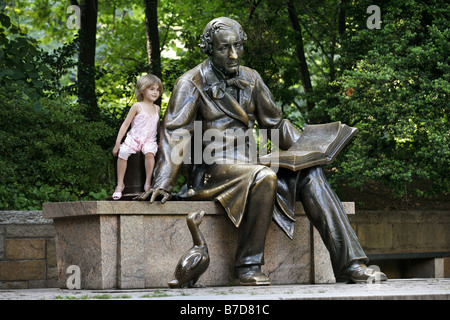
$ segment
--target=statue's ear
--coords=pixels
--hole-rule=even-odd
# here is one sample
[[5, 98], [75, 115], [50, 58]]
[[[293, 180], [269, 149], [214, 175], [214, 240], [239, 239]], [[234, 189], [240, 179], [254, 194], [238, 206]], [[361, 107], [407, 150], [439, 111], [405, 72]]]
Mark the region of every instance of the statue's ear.
[[209, 56], [212, 56], [213, 52], [213, 48], [211, 40], [209, 40], [209, 36], [206, 34], [200, 36], [201, 41], [202, 42], [198, 45], [201, 51]]

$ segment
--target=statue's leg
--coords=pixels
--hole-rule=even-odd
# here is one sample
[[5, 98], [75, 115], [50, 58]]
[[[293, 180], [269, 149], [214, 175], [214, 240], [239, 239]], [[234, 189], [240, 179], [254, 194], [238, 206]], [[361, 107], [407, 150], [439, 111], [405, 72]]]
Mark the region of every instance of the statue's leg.
[[265, 285], [270, 284], [269, 278], [261, 272], [261, 266], [264, 262], [264, 252], [266, 235], [272, 219], [277, 188], [277, 176], [274, 171], [264, 166], [249, 164], [222, 164], [209, 167], [200, 177], [192, 189], [182, 194], [181, 198], [192, 200], [216, 200], [220, 202], [229, 217], [238, 228], [238, 240], [235, 258], [235, 267], [236, 275], [242, 285]]
[[342, 271], [355, 261], [359, 261], [366, 264], [368, 260], [353, 229], [350, 224], [340, 200], [330, 186], [323, 172], [321, 167], [314, 167], [304, 171], [300, 176], [298, 184], [298, 192], [306, 213], [308, 217], [321, 236], [329, 252], [333, 268], [334, 273], [337, 278], [341, 275]]
[[244, 214], [243, 219], [238, 232], [238, 246], [236, 254], [235, 266], [237, 271], [238, 276], [242, 284], [262, 285], [270, 283], [268, 277], [261, 273], [260, 265], [264, 264], [264, 251], [266, 235], [271, 222], [275, 199], [277, 186], [277, 178], [275, 173], [271, 169], [265, 168], [258, 172], [252, 183], [249, 194], [246, 211]]

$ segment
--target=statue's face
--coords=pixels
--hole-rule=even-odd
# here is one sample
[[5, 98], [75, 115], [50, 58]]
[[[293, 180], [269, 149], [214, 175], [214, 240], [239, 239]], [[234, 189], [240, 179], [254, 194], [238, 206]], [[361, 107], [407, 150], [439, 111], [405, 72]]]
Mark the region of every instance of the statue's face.
[[223, 29], [215, 33], [213, 37], [213, 48], [212, 61], [215, 67], [222, 71], [222, 72], [228, 76], [232, 76], [238, 72], [242, 55], [244, 50], [243, 46], [243, 42], [240, 36], [238, 31], [233, 28]]

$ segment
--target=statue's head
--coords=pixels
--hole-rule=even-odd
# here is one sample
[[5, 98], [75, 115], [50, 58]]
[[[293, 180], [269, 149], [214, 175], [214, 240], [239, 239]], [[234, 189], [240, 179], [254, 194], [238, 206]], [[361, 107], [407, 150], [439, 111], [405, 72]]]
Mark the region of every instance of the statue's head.
[[200, 49], [210, 57], [214, 66], [227, 75], [233, 75], [238, 71], [245, 44], [247, 37], [240, 24], [236, 21], [232, 19], [224, 17], [220, 17], [212, 20], [207, 24], [201, 37]]

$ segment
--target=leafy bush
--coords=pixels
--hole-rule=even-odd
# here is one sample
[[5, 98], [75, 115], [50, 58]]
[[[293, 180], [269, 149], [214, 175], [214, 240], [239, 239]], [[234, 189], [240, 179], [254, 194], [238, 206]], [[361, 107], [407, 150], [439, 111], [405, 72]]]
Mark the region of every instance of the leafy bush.
[[82, 109], [74, 106], [64, 98], [32, 100], [20, 92], [13, 90], [9, 91], [4, 88], [0, 88], [0, 144], [2, 148], [2, 155], [0, 159], [0, 164], [2, 171], [0, 178], [0, 209], [40, 209], [42, 202], [79, 200], [93, 192], [92, 197], [104, 187], [114, 184], [108, 182], [111, 160], [110, 152], [102, 149], [98, 143], [110, 136], [115, 132], [102, 122], [87, 122], [82, 115]]
[[[448, 192], [450, 187], [449, 177], [450, 157], [450, 127], [448, 118], [450, 87], [450, 69], [449, 65], [450, 37], [448, 14], [441, 0], [433, 4], [411, 1], [403, 2], [384, 2], [382, 14], [383, 28], [379, 30], [370, 30], [363, 27], [348, 33], [348, 37], [344, 39], [340, 62], [341, 74], [327, 89], [328, 93], [318, 110], [329, 115], [331, 120], [338, 120], [357, 127], [361, 130], [347, 150], [345, 157], [341, 157], [337, 163], [338, 173], [333, 177], [343, 180], [352, 180], [354, 185], [360, 185], [368, 181], [375, 181], [390, 186], [400, 197], [413, 185], [418, 195], [429, 195]], [[364, 26], [364, 16], [361, 21], [353, 23]], [[365, 53], [359, 48], [365, 48]]]
[[0, 10], [0, 145], [2, 149], [0, 160], [0, 209], [27, 210], [41, 209], [43, 202], [62, 201], [71, 201], [83, 199], [99, 199], [105, 196], [113, 184], [111, 180], [113, 170], [110, 152], [106, 150], [114, 133], [110, 126], [101, 121], [89, 122], [85, 119], [83, 106], [76, 105], [60, 94], [65, 91], [59, 80], [74, 64], [65, 56], [70, 56], [74, 49], [74, 44], [68, 44], [53, 54], [44, 53], [33, 39], [22, 33], [11, 22], [9, 17]]
[[36, 99], [42, 94], [46, 82], [45, 78], [50, 76], [51, 72], [47, 65], [41, 63], [41, 53], [37, 45], [36, 41], [22, 34], [17, 27], [10, 22], [10, 18], [0, 10], [0, 85], [3, 86], [20, 90], [24, 87], [34, 89], [27, 91], [27, 94]]

